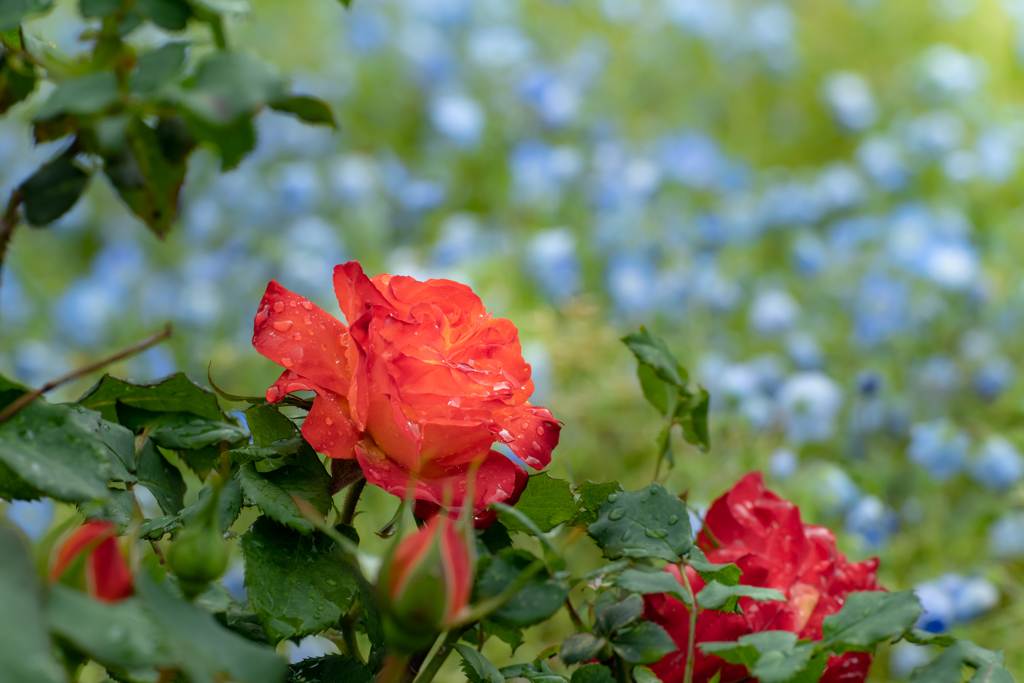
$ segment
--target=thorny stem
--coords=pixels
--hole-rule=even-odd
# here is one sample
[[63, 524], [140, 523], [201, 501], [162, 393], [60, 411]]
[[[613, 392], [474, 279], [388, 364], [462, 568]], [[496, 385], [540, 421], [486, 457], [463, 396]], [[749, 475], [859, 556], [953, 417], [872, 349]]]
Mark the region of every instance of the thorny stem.
[[695, 595], [687, 574], [687, 565], [683, 564], [681, 573], [683, 580], [683, 584], [687, 591], [690, 603], [688, 611], [689, 613], [689, 628], [687, 648], [687, 655], [683, 683], [692, 683], [693, 678], [695, 647], [695, 637], [698, 607]]
[[575, 628], [577, 633], [581, 633], [588, 632], [579, 614], [573, 605], [570, 598], [567, 595], [565, 602], [570, 618]]
[[458, 641], [465, 629], [461, 628], [454, 628], [449, 631], [439, 647], [433, 656], [421, 670], [415, 680], [415, 683], [430, 683], [443, 665], [453, 648], [452, 645]]
[[145, 350], [166, 339], [172, 335], [172, 325], [167, 324], [160, 332], [129, 347], [112, 355], [76, 370], [50, 382], [37, 389], [24, 394], [7, 406], [0, 414], [0, 426], [8, 420], [25, 406], [46, 393], [62, 385], [91, 373], [105, 366]]
[[351, 525], [352, 519], [354, 515], [359, 498], [366, 484], [365, 478], [352, 484], [349, 492], [345, 500], [344, 507], [338, 522]]
[[15, 188], [12, 192], [6, 209], [0, 220], [0, 268], [5, 258], [8, 246], [12, 237], [13, 233], [19, 222], [19, 211], [22, 201], [22, 194], [20, 188]]

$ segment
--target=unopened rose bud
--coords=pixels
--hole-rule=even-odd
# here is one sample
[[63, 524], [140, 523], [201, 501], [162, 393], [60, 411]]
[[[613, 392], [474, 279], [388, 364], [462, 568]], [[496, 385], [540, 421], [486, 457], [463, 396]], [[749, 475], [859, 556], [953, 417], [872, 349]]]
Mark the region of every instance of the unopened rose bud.
[[51, 583], [61, 580], [69, 570], [73, 572], [80, 570], [71, 567], [79, 560], [84, 560], [84, 580], [89, 593], [98, 599], [109, 602], [115, 602], [133, 594], [133, 585], [131, 573], [117, 542], [115, 524], [102, 521], [89, 521], [78, 528], [64, 543], [59, 550], [50, 572]]
[[379, 581], [380, 594], [385, 610], [384, 628], [389, 647], [399, 653], [410, 653], [429, 647], [438, 633], [452, 624], [456, 616], [468, 603], [472, 587], [472, 559], [465, 540], [452, 520], [443, 515], [438, 515], [413, 534], [403, 539], [385, 563]]
[[229, 551], [224, 542], [223, 535], [216, 520], [215, 509], [216, 496], [212, 496], [206, 507], [192, 523], [187, 525], [174, 539], [167, 558], [169, 566], [178, 578], [180, 587], [185, 596], [191, 599], [203, 591], [210, 582], [220, 577], [226, 569], [229, 561]]

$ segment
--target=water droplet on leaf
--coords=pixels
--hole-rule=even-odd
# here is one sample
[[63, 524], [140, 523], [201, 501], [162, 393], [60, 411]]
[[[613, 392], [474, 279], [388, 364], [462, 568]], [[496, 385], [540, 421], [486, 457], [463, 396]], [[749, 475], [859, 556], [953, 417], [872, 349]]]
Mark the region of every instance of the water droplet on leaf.
[[617, 498], [618, 498], [618, 494], [614, 493], [608, 495], [607, 500], [612, 503], [616, 502]]
[[609, 520], [616, 521], [622, 519], [625, 515], [625, 508], [614, 508], [609, 514]]

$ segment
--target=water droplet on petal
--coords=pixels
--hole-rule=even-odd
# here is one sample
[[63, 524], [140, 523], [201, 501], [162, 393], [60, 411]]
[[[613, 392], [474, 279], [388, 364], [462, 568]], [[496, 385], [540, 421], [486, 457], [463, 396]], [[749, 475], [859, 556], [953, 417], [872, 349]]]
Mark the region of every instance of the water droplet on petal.
[[291, 358], [283, 358], [282, 357], [281, 362], [285, 367], [289, 368], [293, 366], [293, 362]]
[[293, 337], [293, 339], [297, 341], [302, 339], [301, 334], [302, 333], [296, 333]]
[[325, 423], [329, 426], [333, 424], [333, 422], [332, 418], [328, 417], [326, 418], [325, 419]]
[[272, 386], [266, 390], [266, 397], [269, 403], [276, 403], [280, 396], [280, 392], [277, 387]]
[[310, 325], [312, 321], [311, 320], [310, 316], [304, 316], [303, 320], [306, 325]]
[[609, 514], [609, 520], [616, 521], [622, 519], [625, 515], [625, 508], [614, 508]]
[[328, 350], [327, 349], [327, 345], [322, 343], [321, 345], [321, 349], [324, 351]]
[[290, 302], [290, 306], [293, 307], [297, 307], [297, 302], [293, 300]]
[[305, 301], [300, 302], [304, 309], [309, 310], [311, 310], [313, 306], [309, 301]]
[[289, 330], [293, 325], [292, 321], [278, 321], [273, 323], [273, 327], [277, 330], [281, 332], [285, 332]]
[[545, 432], [544, 428], [541, 426], [536, 427], [536, 432], [538, 436], [543, 436]]
[[613, 493], [609, 494], [607, 498], [608, 502], [613, 503], [617, 501], [618, 495], [619, 494]]
[[284, 303], [279, 301], [274, 304], [274, 309], [276, 312], [280, 312], [284, 310]]

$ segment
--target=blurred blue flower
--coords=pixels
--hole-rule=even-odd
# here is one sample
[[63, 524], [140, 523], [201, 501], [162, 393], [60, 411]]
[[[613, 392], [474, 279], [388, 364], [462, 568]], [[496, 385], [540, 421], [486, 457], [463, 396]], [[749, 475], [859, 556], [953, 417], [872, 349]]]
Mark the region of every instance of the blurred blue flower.
[[1009, 360], [1003, 357], [995, 357], [986, 361], [974, 374], [972, 378], [972, 385], [975, 391], [983, 398], [990, 401], [1000, 396], [1012, 383], [1015, 373], [1015, 367]]
[[481, 27], [473, 31], [467, 39], [467, 49], [470, 56], [479, 66], [490, 69], [511, 67], [523, 64], [533, 53], [533, 45], [518, 27], [510, 25], [491, 25]]
[[224, 575], [220, 578], [219, 583], [225, 587], [234, 599], [244, 606], [249, 602], [245, 585], [245, 566], [244, 562], [240, 557], [233, 561]]
[[941, 44], [929, 48], [922, 56], [916, 84], [919, 92], [928, 101], [941, 101], [960, 98], [974, 94], [980, 87], [984, 74], [984, 64], [980, 58], [966, 54], [949, 45]]
[[800, 307], [788, 292], [778, 289], [767, 289], [756, 294], [748, 312], [748, 322], [753, 329], [763, 335], [778, 335], [786, 332], [796, 324], [800, 314]]
[[573, 148], [564, 146], [554, 147], [535, 141], [525, 141], [516, 146], [510, 160], [514, 189], [517, 196], [526, 203], [533, 203], [557, 200], [568, 182], [576, 178], [582, 170], [583, 162], [578, 152]]
[[88, 347], [102, 344], [108, 337], [114, 320], [123, 313], [123, 304], [127, 293], [114, 283], [108, 281], [105, 277], [92, 275], [76, 280], [67, 288], [54, 305], [53, 320], [66, 339], [77, 345]]
[[769, 458], [768, 470], [770, 475], [781, 480], [785, 480], [790, 478], [795, 475], [799, 467], [799, 458], [795, 452], [787, 448], [779, 448], [772, 453]]
[[998, 606], [1000, 599], [999, 589], [990, 581], [982, 577], [969, 577], [965, 578], [954, 575], [955, 579], [952, 590], [955, 618], [958, 623], [966, 623], [976, 619]]
[[928, 646], [916, 645], [903, 640], [891, 647], [889, 658], [889, 672], [892, 679], [897, 680], [903, 680], [908, 679], [913, 671], [930, 663], [935, 655]]
[[898, 528], [897, 517], [891, 508], [883, 503], [877, 496], [868, 495], [859, 499], [847, 513], [845, 519], [845, 527], [848, 532], [859, 535], [866, 548], [874, 549], [883, 545]]
[[658, 146], [658, 159], [668, 178], [688, 187], [705, 190], [715, 188], [724, 169], [725, 161], [716, 142], [708, 136], [690, 131], [662, 139]]
[[22, 326], [30, 319], [31, 307], [18, 277], [5, 265], [0, 265], [0, 311], [2, 313], [5, 331]]
[[907, 456], [910, 461], [926, 469], [934, 479], [941, 482], [949, 479], [963, 469], [966, 463], [967, 452], [970, 447], [970, 436], [965, 432], [957, 428], [948, 420], [944, 418], [932, 422], [915, 424], [911, 428], [909, 445], [907, 449]]
[[554, 369], [550, 353], [546, 345], [539, 341], [531, 341], [522, 344], [522, 355], [531, 368], [531, 379], [534, 384], [534, 391], [530, 399], [535, 405], [541, 405], [550, 399], [554, 384]]
[[378, 187], [378, 172], [377, 167], [373, 159], [362, 155], [354, 154], [347, 154], [338, 157], [332, 165], [330, 171], [330, 186], [333, 193], [343, 200], [353, 202], [359, 202], [372, 197]]
[[486, 255], [489, 245], [481, 231], [478, 218], [474, 214], [463, 212], [450, 215], [444, 219], [441, 225], [438, 237], [435, 242], [432, 253], [434, 262], [438, 265], [444, 267], [455, 266], [482, 258]]
[[955, 622], [955, 609], [952, 596], [941, 581], [929, 581], [916, 586], [914, 590], [923, 610], [916, 623], [916, 627], [931, 633], [942, 633], [948, 631]]
[[999, 184], [1005, 183], [1016, 175], [1019, 169], [1022, 149], [1022, 141], [1020, 135], [1007, 129], [996, 128], [983, 131], [976, 138], [976, 155], [980, 173], [991, 182]]
[[909, 290], [905, 283], [877, 273], [869, 273], [862, 280], [858, 289], [854, 310], [854, 338], [858, 344], [867, 347], [875, 346], [902, 332], [907, 324]]
[[869, 128], [878, 120], [878, 108], [868, 80], [861, 74], [845, 71], [830, 75], [825, 82], [823, 89], [824, 97], [831, 110], [833, 116], [840, 125], [850, 130], [859, 131]]
[[812, 490], [824, 514], [828, 516], [844, 516], [857, 502], [861, 497], [860, 490], [845, 471], [836, 465], [826, 465], [815, 472], [811, 485]]
[[937, 579], [917, 585], [914, 590], [924, 611], [917, 621], [917, 627], [932, 633], [946, 632], [956, 625], [970, 622], [996, 607], [1000, 600], [999, 592], [995, 585], [983, 577], [966, 577], [953, 573], [947, 573]]
[[387, 17], [382, 13], [366, 7], [366, 2], [361, 6], [355, 5], [351, 7], [345, 22], [347, 29], [348, 44], [359, 54], [368, 55], [383, 49], [387, 44], [390, 37], [391, 28]]
[[633, 317], [642, 316], [655, 308], [659, 302], [659, 292], [657, 284], [657, 268], [651, 260], [640, 254], [627, 252], [613, 255], [609, 260], [606, 272], [606, 288], [616, 309], [620, 314]]
[[581, 104], [581, 92], [570, 82], [547, 69], [535, 69], [528, 73], [521, 82], [518, 90], [520, 98], [537, 114], [545, 125], [554, 128], [561, 128], [572, 122], [576, 117]]
[[1018, 511], [1011, 511], [1004, 514], [990, 525], [988, 531], [989, 547], [997, 557], [1006, 558], [1019, 558], [1024, 557], [1024, 512]]
[[957, 389], [960, 383], [960, 373], [955, 360], [948, 356], [941, 354], [937, 354], [927, 357], [923, 363], [915, 369], [915, 381], [928, 396], [940, 396], [949, 395]]
[[294, 215], [309, 212], [315, 209], [319, 201], [321, 193], [320, 173], [316, 166], [308, 162], [292, 162], [279, 167], [275, 183], [281, 207], [286, 214]]
[[858, 148], [856, 153], [857, 159], [869, 177], [884, 190], [894, 192], [904, 188], [910, 177], [910, 171], [906, 163], [901, 147], [892, 139], [879, 135], [875, 135], [865, 139]]
[[987, 488], [998, 491], [1008, 489], [1024, 476], [1024, 459], [1016, 447], [1002, 436], [990, 436], [982, 445], [970, 465], [970, 475], [978, 482]]
[[476, 145], [479, 141], [484, 129], [486, 118], [484, 111], [476, 101], [466, 96], [458, 94], [441, 95], [433, 101], [430, 110], [431, 122], [440, 133], [461, 147], [470, 147]]
[[817, 188], [829, 210], [838, 211], [854, 208], [861, 205], [867, 199], [868, 191], [864, 178], [854, 167], [843, 163], [832, 163], [825, 167], [820, 174], [817, 181]]
[[781, 408], [788, 441], [796, 445], [826, 441], [832, 436], [835, 427], [836, 417], [842, 404], [842, 391], [838, 384], [822, 373], [812, 371], [797, 373], [788, 378], [779, 391], [778, 401]]
[[36, 541], [40, 540], [50, 528], [55, 516], [55, 506], [52, 500], [48, 498], [33, 501], [15, 500], [7, 504], [5, 508], [5, 515], [8, 520], [23, 531], [31, 540]]
[[824, 358], [822, 350], [814, 337], [808, 334], [799, 332], [789, 335], [786, 342], [786, 352], [800, 370], [817, 370], [821, 368]]
[[308, 215], [298, 218], [289, 225], [282, 236], [279, 248], [283, 281], [290, 287], [309, 290], [330, 301], [333, 290], [330, 279], [334, 266], [347, 260], [346, 252], [339, 236], [339, 230], [319, 216]]
[[554, 228], [536, 233], [529, 242], [526, 251], [526, 268], [538, 283], [547, 296], [557, 301], [564, 301], [578, 292], [580, 285], [580, 267], [575, 238], [567, 228]]

